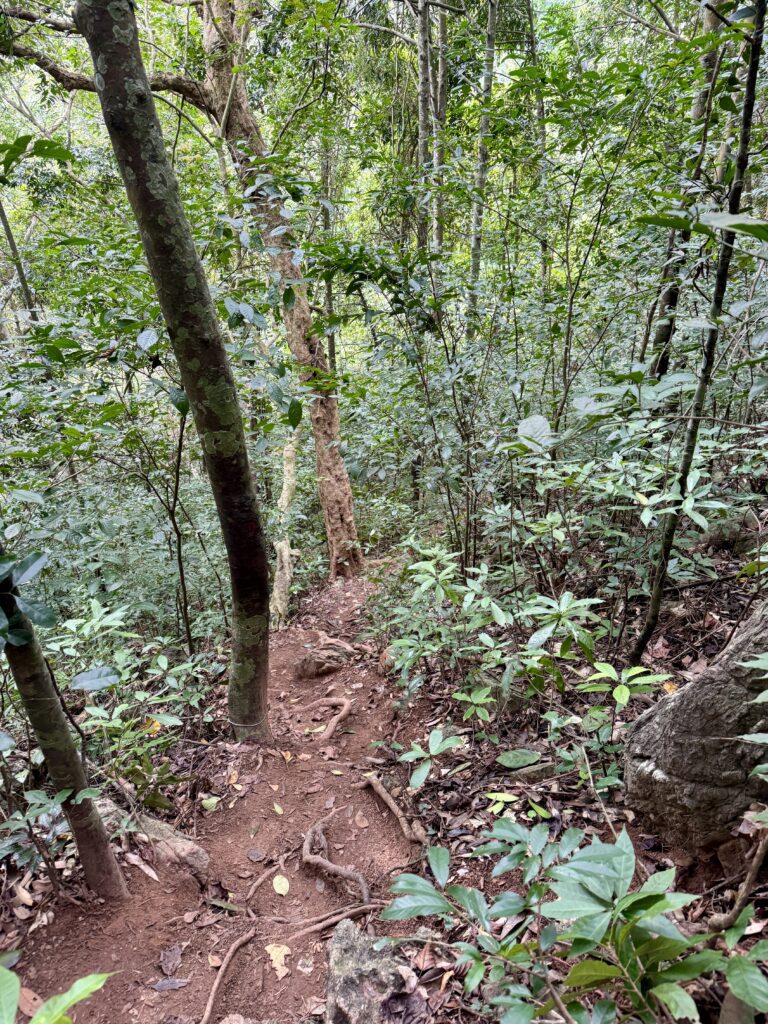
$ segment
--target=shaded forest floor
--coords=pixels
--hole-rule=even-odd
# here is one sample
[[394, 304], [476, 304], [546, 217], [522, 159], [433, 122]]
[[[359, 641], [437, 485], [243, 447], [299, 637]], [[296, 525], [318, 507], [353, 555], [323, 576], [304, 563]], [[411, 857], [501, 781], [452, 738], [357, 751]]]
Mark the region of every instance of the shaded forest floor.
[[[393, 872], [414, 858], [415, 847], [405, 839], [395, 818], [370, 790], [353, 788], [375, 767], [376, 749], [370, 745], [391, 735], [392, 703], [389, 683], [377, 672], [375, 656], [358, 646], [338, 672], [320, 678], [296, 680], [296, 666], [317, 646], [319, 633], [351, 645], [355, 641], [369, 585], [362, 580], [340, 581], [313, 596], [296, 622], [273, 638], [271, 668], [271, 717], [275, 746], [260, 752], [232, 745], [207, 752], [196, 770], [208, 776], [206, 789], [223, 797], [215, 811], [197, 822], [195, 838], [210, 855], [210, 882], [202, 894], [192, 876], [154, 864], [159, 881], [150, 878], [139, 866], [127, 864], [132, 900], [118, 911], [96, 905], [57, 905], [54, 922], [29, 937], [19, 969], [25, 986], [44, 997], [67, 988], [76, 977], [99, 971], [116, 972], [105, 988], [74, 1014], [77, 1021], [105, 1024], [119, 1020], [155, 1024], [181, 1024], [200, 1020], [219, 966], [231, 942], [254, 925], [258, 934], [236, 959], [222, 987], [212, 1021], [234, 1013], [282, 1022], [304, 1019], [322, 1007], [326, 961], [325, 946], [319, 933], [292, 938], [319, 917], [361, 902], [356, 883], [332, 878], [300, 863], [303, 836], [311, 825], [335, 811], [326, 828], [330, 859], [341, 865], [353, 865], [369, 882], [372, 900], [386, 896]], [[317, 732], [335, 712], [330, 708], [301, 713], [300, 708], [328, 694], [350, 698], [353, 712], [326, 744]], [[250, 887], [274, 865], [290, 887], [284, 896], [275, 891], [272, 873], [246, 903]], [[288, 946], [285, 976], [279, 979], [266, 949], [268, 945]]]

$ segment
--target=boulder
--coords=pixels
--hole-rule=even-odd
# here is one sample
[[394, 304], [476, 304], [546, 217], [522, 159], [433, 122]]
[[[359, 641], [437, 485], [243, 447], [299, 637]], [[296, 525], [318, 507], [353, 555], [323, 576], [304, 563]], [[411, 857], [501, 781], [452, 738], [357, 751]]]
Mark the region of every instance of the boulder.
[[[207, 883], [210, 857], [203, 848], [168, 824], [150, 816], [136, 812], [131, 818], [139, 835], [139, 839], [143, 836], [152, 847], [157, 863], [186, 868], [202, 886]], [[130, 816], [111, 799], [103, 797], [97, 800], [96, 804], [109, 833], [114, 833]]]
[[768, 800], [768, 785], [751, 773], [767, 757], [766, 746], [741, 740], [743, 734], [768, 733], [768, 704], [753, 702], [768, 686], [764, 670], [741, 664], [768, 651], [768, 603], [763, 603], [736, 632], [732, 640], [713, 663], [693, 680], [652, 707], [635, 721], [628, 739], [625, 768], [626, 804], [640, 815], [642, 825], [660, 836], [668, 844], [690, 850], [716, 846], [725, 841], [753, 802]]
[[423, 994], [416, 986], [416, 974], [392, 951], [374, 949], [378, 940], [363, 933], [349, 920], [343, 920], [334, 930], [328, 949], [328, 973], [325, 1024], [390, 1024], [406, 1020], [413, 1024], [419, 1024], [427, 1019], [427, 1005]]

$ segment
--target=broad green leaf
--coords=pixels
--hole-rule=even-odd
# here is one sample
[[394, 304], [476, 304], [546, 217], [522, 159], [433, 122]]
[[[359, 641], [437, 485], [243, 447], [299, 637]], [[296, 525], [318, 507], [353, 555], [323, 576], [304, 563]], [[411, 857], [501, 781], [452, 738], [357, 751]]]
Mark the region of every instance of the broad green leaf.
[[517, 432], [519, 437], [532, 452], [543, 452], [550, 447], [554, 438], [549, 422], [545, 417], [537, 414], [526, 418], [519, 422]]
[[676, 984], [666, 983], [653, 987], [651, 992], [669, 1011], [675, 1020], [689, 1020], [695, 1023], [700, 1020], [697, 1008], [691, 996], [683, 989]]
[[115, 669], [105, 666], [97, 666], [75, 675], [70, 684], [71, 688], [84, 690], [88, 692], [97, 692], [115, 684], [119, 681], [120, 675]]
[[516, 893], [512, 892], [507, 892], [502, 894], [495, 900], [490, 909], [489, 914], [490, 919], [506, 918], [515, 916], [521, 912], [525, 907], [525, 901], [523, 897]]
[[296, 428], [302, 420], [303, 412], [302, 402], [295, 398], [293, 398], [290, 402], [287, 415], [288, 421], [291, 427]]
[[20, 611], [24, 614], [36, 625], [49, 628], [55, 625], [56, 621], [56, 614], [50, 607], [41, 602], [24, 599], [20, 597], [16, 597], [16, 604]]
[[740, 955], [736, 955], [727, 961], [725, 972], [732, 993], [738, 998], [760, 1012], [768, 1012], [768, 981], [758, 966]]
[[587, 959], [575, 964], [568, 973], [564, 983], [573, 988], [583, 988], [594, 987], [602, 982], [623, 975], [620, 967], [603, 961]]
[[450, 854], [448, 849], [441, 847], [434, 847], [430, 846], [427, 850], [427, 856], [430, 867], [435, 878], [438, 884], [441, 888], [445, 886], [448, 880], [450, 868]]
[[432, 767], [432, 761], [428, 759], [422, 761], [410, 776], [409, 783], [410, 788], [417, 791], [425, 782], [429, 774]]
[[6, 752], [12, 749], [16, 746], [16, 742], [10, 734], [0, 729], [0, 753]]
[[452, 913], [453, 909], [450, 903], [436, 890], [430, 895], [423, 894], [402, 896], [396, 899], [387, 907], [383, 910], [380, 916], [384, 920], [399, 921], [421, 916], [427, 916]]
[[33, 552], [17, 563], [13, 575], [13, 581], [15, 586], [20, 586], [32, 580], [42, 569], [48, 563], [48, 555], [40, 552]]
[[71, 1008], [89, 997], [101, 989], [109, 978], [110, 974], [97, 974], [80, 979], [74, 983], [67, 992], [49, 999], [37, 1012], [32, 1019], [31, 1024], [58, 1024], [64, 1014]]
[[0, 1024], [15, 1024], [18, 1002], [21, 986], [19, 977], [4, 967], [0, 967]]
[[0, 581], [4, 579], [13, 569], [16, 564], [16, 559], [6, 556], [2, 556], [0, 559]]
[[534, 764], [541, 760], [542, 755], [540, 753], [524, 749], [519, 749], [502, 753], [496, 758], [496, 762], [509, 769], [514, 770], [529, 766]]
[[445, 891], [466, 910], [468, 914], [487, 928], [489, 921], [488, 912], [488, 905], [484, 895], [478, 889], [465, 887], [460, 885], [451, 885]]

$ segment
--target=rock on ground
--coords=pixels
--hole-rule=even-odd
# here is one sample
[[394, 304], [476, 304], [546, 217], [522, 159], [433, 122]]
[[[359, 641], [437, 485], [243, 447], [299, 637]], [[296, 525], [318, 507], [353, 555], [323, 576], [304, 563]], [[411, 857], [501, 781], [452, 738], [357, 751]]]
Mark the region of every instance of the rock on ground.
[[644, 827], [652, 829], [669, 844], [690, 850], [717, 845], [727, 839], [751, 803], [768, 798], [768, 785], [751, 774], [754, 767], [766, 759], [766, 747], [739, 739], [743, 734], [768, 733], [768, 704], [754, 703], [759, 694], [768, 688], [764, 670], [744, 667], [742, 663], [768, 651], [768, 603], [764, 603], [738, 630], [719, 658], [695, 679], [645, 712], [633, 725], [627, 748], [625, 779], [627, 805], [640, 815]]
[[[156, 857], [160, 863], [183, 867], [190, 871], [201, 885], [205, 885], [208, 879], [209, 863], [209, 856], [203, 848], [164, 822], [147, 815], [135, 814], [133, 818], [138, 829], [152, 845]], [[123, 810], [109, 798], [103, 797], [96, 801], [97, 807], [110, 834], [117, 830], [127, 816]]]
[[374, 949], [377, 940], [363, 933], [349, 920], [344, 920], [335, 928], [328, 950], [329, 962], [325, 1024], [387, 1024], [406, 1020], [413, 1024], [420, 1024], [427, 1019], [427, 1005], [423, 995], [416, 987], [416, 977], [413, 971], [391, 951]]

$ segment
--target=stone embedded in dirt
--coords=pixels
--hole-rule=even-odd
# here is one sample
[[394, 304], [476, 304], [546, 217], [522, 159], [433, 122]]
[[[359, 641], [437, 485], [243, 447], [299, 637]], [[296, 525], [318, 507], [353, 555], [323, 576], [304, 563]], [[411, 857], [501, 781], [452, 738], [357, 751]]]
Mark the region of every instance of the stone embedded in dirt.
[[336, 926], [329, 944], [328, 957], [329, 961], [325, 1023], [330, 1024], [385, 1024], [406, 1020], [418, 1024], [427, 1019], [427, 1004], [419, 990], [408, 991], [407, 979], [411, 972], [402, 970], [405, 965], [392, 951], [375, 950], [374, 946], [378, 940], [365, 935], [348, 918]]
[[644, 826], [657, 832], [668, 844], [690, 850], [715, 846], [725, 841], [751, 804], [768, 798], [768, 785], [751, 773], [765, 758], [766, 746], [738, 739], [745, 734], [768, 733], [768, 705], [753, 702], [766, 689], [765, 670], [742, 665], [765, 652], [768, 629], [768, 603], [764, 604], [739, 628], [725, 651], [698, 677], [652, 707], [635, 722], [628, 741], [626, 761], [626, 804], [642, 817]]
[[[157, 863], [186, 867], [201, 885], [205, 885], [208, 878], [209, 856], [203, 848], [169, 825], [150, 816], [137, 813], [134, 817], [137, 827], [150, 841]], [[109, 833], [116, 830], [127, 816], [125, 811], [108, 798], [102, 797], [95, 802]]]
[[260, 1023], [251, 1018], [246, 1019], [241, 1014], [232, 1014], [234, 1015], [229, 1015], [221, 1021], [221, 1024], [258, 1024]]
[[350, 659], [350, 653], [338, 647], [325, 646], [317, 648], [310, 651], [296, 663], [295, 670], [296, 679], [312, 679], [321, 677], [337, 671], [343, 667]]

